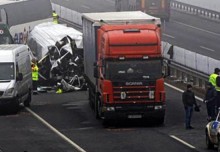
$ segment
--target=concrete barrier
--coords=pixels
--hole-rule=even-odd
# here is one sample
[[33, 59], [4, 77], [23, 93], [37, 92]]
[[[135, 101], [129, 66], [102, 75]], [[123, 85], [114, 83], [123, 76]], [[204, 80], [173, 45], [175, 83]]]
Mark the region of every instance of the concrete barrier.
[[200, 7], [196, 5], [189, 5], [192, 3], [185, 3], [178, 1], [172, 1], [171, 4], [171, 9], [172, 9], [183, 12], [198, 16], [208, 19], [216, 21], [220, 21], [220, 11], [218, 6], [218, 10], [208, 9], [204, 6], [205, 7]]

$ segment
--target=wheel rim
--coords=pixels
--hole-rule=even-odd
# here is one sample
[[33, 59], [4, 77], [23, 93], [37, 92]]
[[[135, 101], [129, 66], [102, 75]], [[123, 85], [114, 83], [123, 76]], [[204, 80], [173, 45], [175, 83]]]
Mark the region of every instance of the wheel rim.
[[206, 133], [206, 145], [208, 149], [210, 144], [209, 138], [207, 132]]

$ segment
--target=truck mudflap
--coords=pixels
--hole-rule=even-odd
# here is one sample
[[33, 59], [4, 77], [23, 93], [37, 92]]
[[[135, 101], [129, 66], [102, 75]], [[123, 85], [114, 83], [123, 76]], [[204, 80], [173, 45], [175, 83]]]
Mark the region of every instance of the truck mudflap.
[[123, 119], [143, 119], [150, 118], [157, 119], [163, 121], [165, 115], [165, 111], [166, 107], [165, 104], [158, 104], [156, 105], [126, 105], [108, 106], [104, 107], [103, 114], [105, 120]]

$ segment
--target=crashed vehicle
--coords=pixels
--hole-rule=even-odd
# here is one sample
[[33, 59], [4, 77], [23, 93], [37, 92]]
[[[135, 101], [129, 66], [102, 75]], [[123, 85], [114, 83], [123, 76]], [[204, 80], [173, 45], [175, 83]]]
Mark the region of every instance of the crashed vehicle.
[[39, 70], [39, 75], [40, 77], [39, 82], [41, 86], [45, 85], [52, 86], [62, 83], [63, 91], [67, 91], [80, 90], [85, 87], [85, 80], [83, 76], [83, 56], [82, 37], [82, 33], [72, 28], [68, 27], [64, 25], [51, 23], [43, 23], [38, 25], [33, 29], [28, 37], [28, 44], [32, 51], [33, 55], [37, 58], [38, 62]]
[[219, 121], [220, 117], [219, 119], [220, 113], [220, 108], [217, 116], [216, 119], [217, 120], [210, 121], [206, 126], [205, 132], [206, 134], [206, 145], [208, 149], [213, 149], [216, 144], [218, 148], [218, 152], [220, 152], [220, 119]]

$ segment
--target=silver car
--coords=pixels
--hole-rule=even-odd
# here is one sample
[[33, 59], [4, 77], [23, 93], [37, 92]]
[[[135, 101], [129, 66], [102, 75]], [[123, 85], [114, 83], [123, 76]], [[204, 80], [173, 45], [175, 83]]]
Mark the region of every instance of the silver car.
[[215, 145], [218, 147], [218, 152], [220, 152], [220, 117], [219, 119], [220, 115], [220, 108], [217, 116], [216, 119], [217, 120], [210, 121], [206, 126], [205, 132], [206, 134], [206, 145], [208, 149], [213, 149]]

